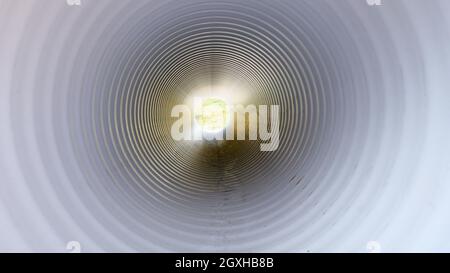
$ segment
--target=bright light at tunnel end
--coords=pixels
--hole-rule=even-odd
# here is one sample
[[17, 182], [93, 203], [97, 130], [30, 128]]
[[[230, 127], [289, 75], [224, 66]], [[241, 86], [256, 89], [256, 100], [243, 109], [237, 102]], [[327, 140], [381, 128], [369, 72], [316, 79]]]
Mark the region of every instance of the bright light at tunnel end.
[[277, 150], [279, 145], [280, 119], [280, 109], [279, 105], [259, 105], [258, 107], [252, 104], [245, 106], [240, 104], [236, 105], [230, 105], [224, 98], [216, 97], [195, 97], [193, 101], [193, 108], [186, 104], [175, 105], [172, 109], [171, 114], [171, 118], [179, 118], [173, 124], [171, 130], [171, 135], [173, 139], [177, 141], [186, 140], [190, 141], [195, 140], [200, 141], [223, 140], [228, 141], [235, 140], [242, 141], [249, 140], [253, 141], [260, 140], [264, 142], [260, 144], [260, 151], [273, 151]]
[[207, 133], [217, 133], [223, 131], [229, 124], [231, 118], [229, 108], [227, 102], [222, 98], [214, 97], [210, 97], [203, 99], [197, 96], [194, 100], [194, 117], [195, 125], [202, 130]]

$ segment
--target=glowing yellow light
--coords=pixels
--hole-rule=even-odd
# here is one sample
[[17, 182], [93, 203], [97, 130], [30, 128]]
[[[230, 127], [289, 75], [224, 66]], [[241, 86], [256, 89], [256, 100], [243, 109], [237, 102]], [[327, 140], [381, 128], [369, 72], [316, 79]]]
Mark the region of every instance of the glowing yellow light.
[[219, 98], [210, 97], [202, 100], [201, 107], [197, 112], [195, 116], [195, 120], [204, 131], [209, 132], [218, 132], [226, 128], [228, 124], [230, 119], [229, 114], [229, 110], [225, 101]]

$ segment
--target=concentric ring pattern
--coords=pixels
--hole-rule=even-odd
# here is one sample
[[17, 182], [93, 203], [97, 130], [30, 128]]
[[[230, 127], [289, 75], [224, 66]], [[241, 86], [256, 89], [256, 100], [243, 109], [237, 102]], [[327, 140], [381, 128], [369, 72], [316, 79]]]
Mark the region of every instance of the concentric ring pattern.
[[[240, 251], [249, 252], [276, 251], [309, 252], [370, 251], [374, 243], [383, 251], [449, 251], [450, 167], [450, 135], [449, 50], [449, 1], [385, 0], [378, 7], [363, 0], [316, 1], [196, 0], [181, 1], [97, 0], [64, 1], [60, 0], [25, 1], [0, 0], [0, 124], [1, 128], [0, 185], [0, 249], [8, 251], [66, 251], [67, 242], [78, 241], [83, 251]], [[235, 104], [280, 105], [280, 135], [278, 148], [273, 151], [260, 151], [260, 141], [175, 141], [171, 135], [173, 106], [186, 103], [199, 94], [211, 96], [225, 95]]]

